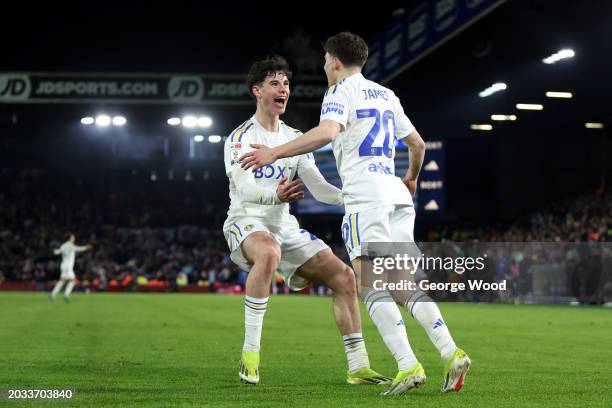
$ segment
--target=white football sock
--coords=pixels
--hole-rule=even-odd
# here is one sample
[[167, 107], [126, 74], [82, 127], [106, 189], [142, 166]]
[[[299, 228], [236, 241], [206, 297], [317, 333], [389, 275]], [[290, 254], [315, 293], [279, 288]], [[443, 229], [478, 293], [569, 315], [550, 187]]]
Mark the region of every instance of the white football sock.
[[363, 368], [370, 368], [369, 360], [362, 333], [352, 333], [343, 336], [344, 346], [348, 361], [349, 372], [355, 372]]
[[418, 362], [410, 345], [401, 312], [391, 296], [387, 291], [371, 291], [364, 299], [369, 315], [376, 326], [384, 342], [396, 360], [398, 365], [398, 370], [407, 370], [412, 368]]
[[263, 298], [256, 298], [248, 296], [245, 296], [245, 336], [243, 348], [243, 351], [260, 351], [260, 344], [264, 315], [266, 310], [269, 297]]
[[61, 289], [64, 283], [64, 281], [60, 279], [61, 280], [58, 280], [53, 289], [51, 295], [51, 296], [54, 300]]
[[444, 321], [437, 305], [431, 298], [421, 291], [415, 293], [405, 301], [405, 309], [418, 321], [425, 330], [431, 341], [440, 353], [443, 360], [448, 360], [454, 353], [456, 346]]
[[65, 290], [64, 295], [65, 297], [69, 297], [73, 289], [74, 285], [74, 281], [70, 280], [67, 285]]

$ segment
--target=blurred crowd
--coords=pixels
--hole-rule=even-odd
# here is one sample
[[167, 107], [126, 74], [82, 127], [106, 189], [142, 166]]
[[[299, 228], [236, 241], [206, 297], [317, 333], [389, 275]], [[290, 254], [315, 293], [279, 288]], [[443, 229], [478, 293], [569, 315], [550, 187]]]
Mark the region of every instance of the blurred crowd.
[[612, 301], [612, 194], [599, 190], [552, 203], [547, 207], [521, 218], [509, 227], [504, 229], [489, 227], [429, 230], [426, 242], [441, 242], [446, 245], [432, 247], [432, 253], [444, 252], [455, 257], [475, 257], [487, 254], [492, 260], [482, 272], [468, 272], [459, 275], [453, 270], [430, 272], [429, 277], [439, 281], [465, 281], [476, 278], [492, 282], [507, 281], [508, 289], [498, 293], [487, 291], [469, 291], [455, 294], [445, 293], [443, 297], [467, 300], [536, 301], [573, 301], [581, 303], [603, 303]]
[[[53, 255], [53, 250], [61, 245], [68, 231], [76, 233], [77, 244], [92, 244], [94, 250], [76, 255], [75, 270], [79, 281], [96, 290], [106, 290], [114, 285], [133, 289], [139, 286], [160, 286], [174, 291], [191, 284], [213, 291], [243, 288], [247, 275], [232, 263], [220, 228], [226, 209], [206, 195], [187, 188], [181, 191], [156, 191], [128, 188], [123, 190], [100, 192], [76, 178], [60, 188], [56, 185], [48, 186], [45, 179], [34, 172], [26, 172], [10, 180], [1, 180], [6, 188], [0, 191], [0, 281], [32, 282], [41, 289], [58, 279], [60, 258]], [[524, 246], [518, 249], [501, 243], [550, 242], [565, 243], [612, 242], [612, 194], [598, 191], [553, 204], [524, 218], [507, 228], [433, 229], [427, 233], [426, 242], [463, 243], [452, 250], [455, 256], [474, 253], [475, 243], [489, 243], [488, 252], [496, 257], [496, 266], [485, 275], [489, 281], [509, 280], [513, 298], [520, 298], [533, 293], [532, 266], [546, 259], [549, 265], [560, 263], [576, 266], [580, 259], [572, 250], [558, 245], [553, 252], [545, 247]], [[585, 285], [569, 272], [566, 277], [568, 288], [549, 291], [548, 295], [560, 295], [583, 291]], [[340, 258], [348, 260], [342, 243], [325, 239]], [[469, 277], [469, 273], [463, 276], [448, 271], [440, 280], [460, 280]], [[275, 281], [275, 291], [287, 292], [281, 278]], [[316, 286], [310, 291], [320, 294], [329, 293], [325, 288]], [[486, 249], [481, 246], [477, 250], [482, 252]], [[476, 301], [479, 294], [472, 294]]]
[[446, 228], [430, 230], [427, 236], [427, 242], [448, 240], [462, 242], [473, 240], [493, 242], [612, 242], [612, 194], [601, 188], [595, 191], [587, 193], [577, 197], [570, 197], [558, 202], [552, 202], [548, 207], [521, 218], [508, 228], [485, 227], [463, 228], [456, 228], [451, 230]]
[[187, 187], [182, 189], [150, 189], [127, 187], [104, 192], [78, 178], [50, 183], [47, 177], [34, 171], [24, 171], [17, 176], [2, 174], [0, 196], [0, 280], [45, 282], [58, 279], [60, 258], [53, 255], [53, 250], [64, 242], [68, 231], [75, 232], [78, 244], [92, 244], [92, 252], [77, 254], [75, 268], [78, 279], [96, 283], [102, 288], [120, 283], [145, 282], [154, 285], [158, 282], [176, 281], [177, 277], [186, 278], [188, 283], [211, 285], [227, 282], [239, 282], [244, 279], [244, 274], [232, 267], [220, 229], [215, 227], [224, 217], [223, 210], [218, 210], [205, 194], [197, 194]]

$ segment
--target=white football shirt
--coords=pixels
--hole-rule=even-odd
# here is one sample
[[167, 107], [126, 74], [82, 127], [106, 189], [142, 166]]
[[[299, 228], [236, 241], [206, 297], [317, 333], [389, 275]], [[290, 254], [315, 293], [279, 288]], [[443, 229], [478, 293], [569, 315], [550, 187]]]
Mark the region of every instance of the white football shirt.
[[243, 154], [253, 150], [249, 144], [261, 144], [272, 147], [286, 143], [299, 136], [301, 132], [288, 126], [281, 121], [279, 127], [279, 132], [270, 132], [261, 126], [253, 116], [233, 131], [225, 142], [224, 156], [226, 173], [230, 183], [230, 206], [227, 219], [224, 225], [224, 231], [239, 218], [246, 217], [253, 217], [269, 223], [298, 226], [297, 220], [289, 212], [289, 203], [281, 203], [271, 205], [262, 204], [246, 201], [237, 187], [237, 181], [243, 181], [254, 182], [258, 187], [268, 189], [271, 195], [275, 195], [280, 180], [286, 175], [290, 182], [297, 173], [302, 174], [312, 170], [318, 171], [312, 154], [301, 155], [293, 157], [280, 159], [274, 163], [263, 167], [254, 172], [250, 169], [245, 171], [241, 168], [238, 160]]
[[75, 260], [75, 256], [76, 252], [82, 252], [86, 250], [86, 246], [78, 246], [69, 241], [67, 241], [60, 246], [60, 248], [55, 250], [54, 254], [63, 256], [62, 257], [61, 269], [68, 269], [72, 270], [74, 268]]
[[346, 78], [328, 89], [324, 97], [321, 110], [320, 120], [333, 120], [344, 127], [332, 143], [338, 171], [342, 181], [342, 190], [346, 213], [350, 214], [385, 205], [394, 204], [413, 205], [412, 198], [407, 188], [399, 177], [395, 176], [394, 162], [396, 141], [407, 136], [416, 130], [404, 112], [397, 96], [389, 89], [365, 78], [359, 73]]

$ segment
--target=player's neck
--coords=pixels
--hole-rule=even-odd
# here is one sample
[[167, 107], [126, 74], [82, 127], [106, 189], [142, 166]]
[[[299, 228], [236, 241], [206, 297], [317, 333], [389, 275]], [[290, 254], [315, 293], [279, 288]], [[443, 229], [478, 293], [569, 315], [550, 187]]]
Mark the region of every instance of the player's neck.
[[335, 85], [336, 84], [349, 77], [356, 74], [360, 73], [362, 71], [358, 68], [344, 68], [337, 72], [339, 73], [337, 74]]
[[255, 118], [260, 125], [267, 131], [275, 133], [279, 131], [279, 125], [280, 121], [279, 116], [275, 114], [271, 114], [267, 113], [258, 108], [255, 114]]

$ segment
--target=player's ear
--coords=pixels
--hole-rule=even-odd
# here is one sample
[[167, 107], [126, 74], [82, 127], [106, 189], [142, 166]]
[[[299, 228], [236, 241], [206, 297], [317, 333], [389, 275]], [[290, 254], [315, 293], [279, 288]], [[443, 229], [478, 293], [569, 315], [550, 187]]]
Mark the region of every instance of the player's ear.
[[343, 64], [339, 58], [337, 57], [333, 57], [334, 59], [334, 66], [336, 70], [340, 70], [341, 69]]
[[260, 88], [256, 85], [254, 85], [251, 87], [251, 91], [256, 98], [259, 99], [261, 96]]

